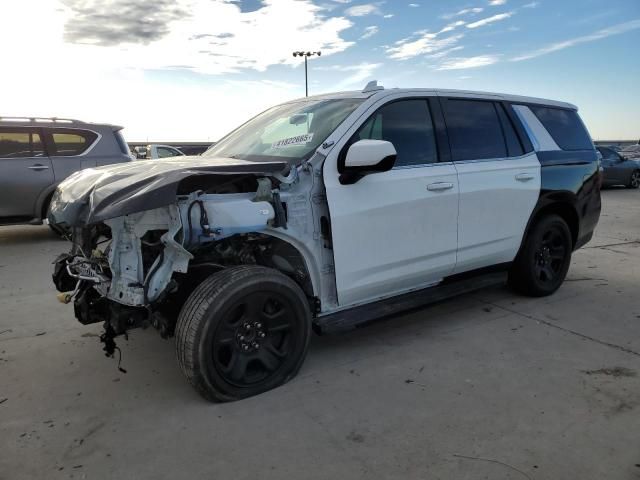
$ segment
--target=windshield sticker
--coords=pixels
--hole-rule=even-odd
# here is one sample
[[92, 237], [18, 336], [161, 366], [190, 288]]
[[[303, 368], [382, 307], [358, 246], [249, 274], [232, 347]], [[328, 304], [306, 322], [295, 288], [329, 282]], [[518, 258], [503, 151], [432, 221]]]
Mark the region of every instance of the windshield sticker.
[[310, 134], [305, 134], [284, 139], [272, 143], [271, 148], [275, 149], [284, 148], [291, 146], [296, 146], [303, 145], [312, 141], [314, 133], [308, 133]]

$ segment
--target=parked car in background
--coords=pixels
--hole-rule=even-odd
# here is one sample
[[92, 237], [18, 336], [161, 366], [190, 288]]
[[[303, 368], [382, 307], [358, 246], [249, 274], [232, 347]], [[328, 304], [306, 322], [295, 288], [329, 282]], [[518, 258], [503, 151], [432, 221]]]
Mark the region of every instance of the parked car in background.
[[638, 144], [630, 145], [618, 150], [620, 154], [628, 158], [633, 159], [640, 159], [640, 141]]
[[602, 165], [604, 173], [603, 182], [603, 186], [623, 185], [629, 188], [637, 189], [640, 185], [640, 160], [626, 158], [623, 152], [619, 153], [608, 147], [596, 147], [602, 156]]
[[166, 158], [184, 156], [185, 154], [180, 149], [168, 145], [154, 144], [148, 144], [150, 145], [134, 147], [133, 151], [136, 159], [151, 159]]
[[58, 184], [73, 173], [83, 169], [117, 163], [129, 162], [131, 159], [127, 145], [120, 132], [123, 127], [107, 124], [97, 124], [68, 119], [51, 118], [0, 117], [0, 225], [15, 224], [41, 224], [46, 215], [50, 200]]
[[569, 103], [517, 96], [464, 91], [421, 89], [384, 89], [373, 82], [360, 92], [344, 92], [294, 100], [266, 111], [239, 127], [194, 161], [192, 157], [141, 162], [78, 174], [58, 187], [49, 214], [50, 221], [74, 228], [73, 245], [56, 260], [53, 279], [62, 302], [74, 302], [74, 314], [82, 324], [102, 322], [106, 329], [101, 338], [107, 355], [115, 353], [114, 337], [150, 323], [165, 337], [175, 334], [178, 361], [189, 382], [207, 399], [221, 401], [240, 399], [272, 389], [294, 377], [305, 358], [312, 330], [326, 333], [353, 328], [380, 317], [508, 280], [513, 289], [531, 296], [552, 295], [561, 285], [569, 268], [572, 252], [590, 241], [600, 214], [600, 171], [597, 153], [575, 107]]

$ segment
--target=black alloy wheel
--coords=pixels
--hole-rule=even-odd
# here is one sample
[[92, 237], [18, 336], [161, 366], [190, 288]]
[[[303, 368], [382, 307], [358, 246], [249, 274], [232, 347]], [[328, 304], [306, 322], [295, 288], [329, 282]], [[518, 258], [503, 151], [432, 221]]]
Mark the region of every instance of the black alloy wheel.
[[573, 246], [573, 239], [567, 223], [559, 215], [551, 214], [538, 219], [529, 232], [509, 272], [509, 284], [518, 292], [531, 296], [545, 296], [554, 293], [564, 281], [570, 265]]
[[543, 284], [554, 284], [562, 273], [565, 263], [567, 255], [567, 250], [564, 232], [559, 225], [551, 225], [544, 233], [535, 252], [535, 262], [534, 269], [537, 279]]
[[628, 186], [628, 188], [637, 189], [640, 187], [640, 170], [635, 170], [637, 171], [632, 172]]
[[223, 315], [213, 338], [213, 363], [219, 374], [229, 383], [238, 387], [249, 387], [263, 381], [278, 371], [293, 349], [295, 340], [292, 335], [295, 324], [294, 311], [287, 298], [276, 292], [252, 292], [240, 298]]
[[304, 361], [311, 333], [311, 313], [308, 299], [298, 284], [290, 278], [276, 270], [259, 266], [238, 266], [224, 269], [206, 278], [190, 295], [180, 311], [176, 328], [176, 345], [178, 361], [185, 375], [197, 391], [209, 401], [231, 401], [259, 394], [283, 384], [295, 376]]

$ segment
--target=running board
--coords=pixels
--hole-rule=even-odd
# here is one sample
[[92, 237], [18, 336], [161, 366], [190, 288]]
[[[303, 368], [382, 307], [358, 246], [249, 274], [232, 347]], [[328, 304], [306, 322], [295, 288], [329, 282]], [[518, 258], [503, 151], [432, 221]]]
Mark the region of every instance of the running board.
[[319, 334], [329, 334], [347, 331], [360, 327], [375, 320], [422, 307], [460, 295], [488, 287], [506, 284], [507, 272], [500, 272], [493, 272], [459, 280], [446, 281], [438, 285], [355, 307], [316, 318], [314, 322], [314, 330]]

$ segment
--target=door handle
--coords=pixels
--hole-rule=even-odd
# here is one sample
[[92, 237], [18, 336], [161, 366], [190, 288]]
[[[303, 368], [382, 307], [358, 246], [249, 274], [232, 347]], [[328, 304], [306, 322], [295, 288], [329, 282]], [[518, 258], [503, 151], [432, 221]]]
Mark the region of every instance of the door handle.
[[427, 186], [427, 190], [432, 191], [442, 191], [447, 190], [453, 188], [453, 183], [443, 182], [435, 182], [437, 183], [428, 184]]
[[534, 175], [526, 173], [522, 173], [515, 175], [515, 180], [523, 182], [531, 180], [535, 178]]
[[50, 168], [48, 166], [40, 164], [35, 164], [35, 165], [27, 167], [28, 168], [32, 170], [39, 171], [45, 170]]

